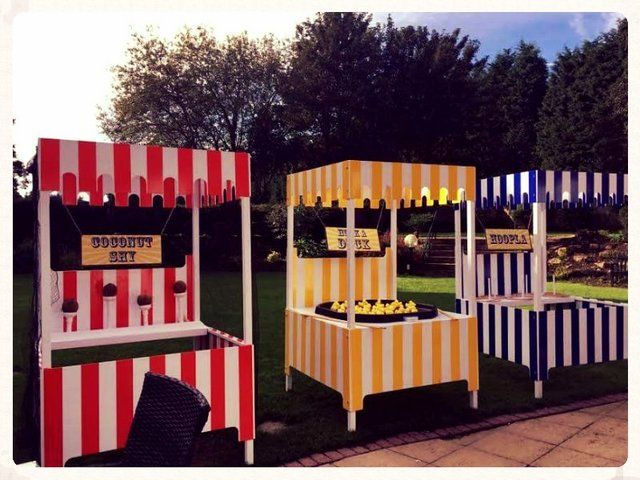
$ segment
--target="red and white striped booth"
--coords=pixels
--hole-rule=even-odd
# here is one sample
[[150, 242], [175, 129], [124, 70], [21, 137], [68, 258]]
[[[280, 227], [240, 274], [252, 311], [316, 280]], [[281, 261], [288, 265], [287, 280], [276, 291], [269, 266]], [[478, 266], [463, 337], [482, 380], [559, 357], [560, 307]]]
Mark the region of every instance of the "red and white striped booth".
[[[70, 458], [124, 447], [146, 371], [156, 371], [181, 379], [202, 391], [213, 408], [204, 431], [235, 427], [245, 447], [245, 462], [252, 465], [255, 430], [254, 395], [254, 351], [252, 341], [250, 222], [250, 160], [248, 154], [166, 147], [48, 139], [40, 139], [38, 151], [39, 291], [38, 311], [40, 327], [41, 466], [62, 466]], [[131, 194], [138, 196], [140, 209], [152, 207], [154, 197], [161, 196], [164, 207], [175, 207], [177, 197], [184, 197], [186, 208], [191, 210], [192, 248], [182, 267], [161, 267], [86, 269], [56, 271], [52, 270], [50, 209], [51, 195], [60, 195], [63, 205], [76, 205], [80, 196], [94, 206], [102, 206], [108, 193], [117, 206], [128, 206]], [[242, 230], [243, 340], [207, 326], [200, 318], [199, 209], [235, 199], [240, 201]], [[197, 348], [193, 351], [60, 367], [52, 366], [52, 351], [57, 350], [177, 338], [192, 337]], [[67, 299], [77, 299], [78, 309], [71, 319], [63, 319], [62, 303]], [[139, 295], [149, 295], [152, 301], [145, 320], [137, 301]], [[115, 300], [107, 301], [103, 295], [103, 286], [110, 283], [118, 287]], [[186, 295], [174, 295], [173, 286], [179, 280], [186, 284]]]

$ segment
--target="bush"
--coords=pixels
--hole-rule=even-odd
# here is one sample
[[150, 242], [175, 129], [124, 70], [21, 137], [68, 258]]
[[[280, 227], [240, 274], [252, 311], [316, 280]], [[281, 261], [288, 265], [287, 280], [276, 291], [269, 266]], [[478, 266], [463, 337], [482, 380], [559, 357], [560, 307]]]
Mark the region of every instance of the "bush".
[[622, 228], [622, 232], [624, 240], [627, 241], [628, 239], [628, 205], [625, 205], [620, 209], [619, 214], [619, 220], [621, 224]]

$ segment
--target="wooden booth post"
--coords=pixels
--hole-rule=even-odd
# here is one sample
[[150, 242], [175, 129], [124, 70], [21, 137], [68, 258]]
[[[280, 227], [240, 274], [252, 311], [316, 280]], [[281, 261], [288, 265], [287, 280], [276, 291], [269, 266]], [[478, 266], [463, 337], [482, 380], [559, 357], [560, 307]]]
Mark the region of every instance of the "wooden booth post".
[[[347, 201], [346, 217], [347, 239], [347, 319], [348, 337], [349, 339], [355, 327], [355, 202], [352, 198]], [[356, 431], [356, 410], [348, 409], [348, 431]], [[351, 368], [348, 371], [348, 377], [349, 393], [353, 382], [353, 372]], [[348, 347], [352, 348], [350, 342]]]
[[[544, 312], [543, 296], [545, 292], [546, 277], [545, 279], [546, 264], [546, 203], [542, 202], [536, 202], [532, 204], [533, 214], [533, 266], [532, 277], [533, 307], [536, 312]], [[543, 382], [540, 380], [534, 380], [534, 396], [538, 399], [542, 398], [543, 394]]]
[[[293, 267], [294, 263], [293, 256], [296, 255], [294, 248], [294, 204], [287, 204], [287, 234], [286, 267], [286, 302], [285, 317], [288, 316], [290, 311], [293, 307], [293, 297], [292, 293], [293, 287]], [[288, 362], [286, 360], [285, 371], [285, 391], [290, 391], [292, 387], [292, 377]], [[285, 356], [288, 351], [286, 347], [289, 343], [285, 341]]]
[[[251, 209], [249, 196], [240, 198], [241, 212], [241, 234], [242, 256], [242, 275], [243, 297], [243, 339], [245, 344], [253, 345], [253, 337], [252, 310], [253, 306], [252, 299], [251, 251], [251, 224], [250, 215]], [[253, 438], [244, 441], [244, 459], [246, 464], [251, 465], [254, 463], [254, 443]], [[252, 367], [252, 383], [255, 384], [255, 358]], [[253, 424], [255, 424], [255, 408], [251, 413], [253, 416]], [[252, 403], [255, 404], [255, 398], [252, 399]], [[252, 398], [254, 395], [255, 389], [252, 393]]]
[[[472, 279], [476, 278], [476, 245], [475, 214], [475, 201], [471, 200], [466, 200], [467, 218], [467, 252], [466, 279]], [[469, 315], [473, 317], [473, 321], [477, 322], [477, 308], [475, 287], [475, 283], [469, 280], [465, 282], [466, 291], [465, 296], [469, 302], [470, 308]], [[474, 409], [478, 409], [478, 389], [470, 391], [470, 406]]]

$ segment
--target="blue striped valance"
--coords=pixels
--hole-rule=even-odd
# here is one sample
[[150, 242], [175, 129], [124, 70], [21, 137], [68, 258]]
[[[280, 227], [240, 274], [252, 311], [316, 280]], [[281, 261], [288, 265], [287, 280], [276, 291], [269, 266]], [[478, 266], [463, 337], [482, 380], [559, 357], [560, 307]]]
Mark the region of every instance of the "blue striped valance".
[[504, 175], [477, 180], [477, 208], [513, 207], [517, 205], [525, 205], [535, 202], [544, 202], [550, 207], [560, 208], [565, 207], [614, 205], [618, 206], [626, 203], [628, 194], [628, 174], [567, 171], [533, 170], [523, 172]]

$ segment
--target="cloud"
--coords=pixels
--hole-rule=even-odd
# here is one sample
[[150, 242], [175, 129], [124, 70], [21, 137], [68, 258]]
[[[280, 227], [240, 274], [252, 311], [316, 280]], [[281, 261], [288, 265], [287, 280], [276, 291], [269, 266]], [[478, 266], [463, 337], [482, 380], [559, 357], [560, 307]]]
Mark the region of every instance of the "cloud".
[[569, 21], [569, 24], [573, 31], [582, 39], [587, 39], [589, 36], [585, 22], [584, 14], [580, 13], [577, 13], [573, 15]]
[[601, 13], [603, 24], [602, 31], [608, 31], [616, 27], [618, 20], [624, 18], [622, 14], [615, 12]]

